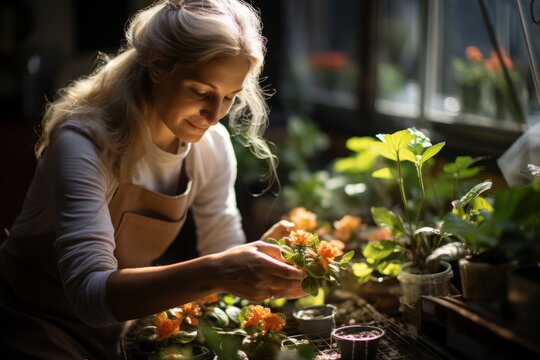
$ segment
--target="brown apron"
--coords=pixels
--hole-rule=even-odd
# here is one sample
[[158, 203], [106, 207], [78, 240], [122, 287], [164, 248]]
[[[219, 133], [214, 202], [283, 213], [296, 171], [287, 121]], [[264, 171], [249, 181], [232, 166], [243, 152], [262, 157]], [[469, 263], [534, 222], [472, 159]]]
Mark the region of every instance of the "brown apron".
[[[73, 312], [63, 291], [57, 269], [57, 256], [53, 248], [54, 232], [31, 237], [6, 239], [0, 250], [0, 351], [3, 359], [122, 359], [122, 351], [119, 340], [125, 324], [121, 323], [107, 327], [93, 328], [81, 322]], [[191, 189], [190, 157], [188, 154], [180, 177], [178, 195], [174, 196], [163, 195], [133, 184], [121, 183], [108, 206], [115, 231], [115, 256], [118, 260], [119, 268], [147, 266], [164, 252], [177, 236], [186, 218], [188, 207], [188, 195]]]

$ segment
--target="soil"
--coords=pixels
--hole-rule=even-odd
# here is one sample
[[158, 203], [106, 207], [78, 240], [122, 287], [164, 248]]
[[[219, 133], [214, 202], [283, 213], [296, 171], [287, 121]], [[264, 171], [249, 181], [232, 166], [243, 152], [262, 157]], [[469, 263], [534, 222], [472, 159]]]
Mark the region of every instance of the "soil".
[[326, 316], [323, 314], [318, 310], [304, 310], [299, 314], [301, 319], [311, 320], [314, 319], [323, 319], [328, 316]]
[[379, 337], [381, 332], [373, 330], [371, 331], [362, 331], [354, 333], [341, 334], [337, 334], [340, 338], [354, 340], [367, 340]]

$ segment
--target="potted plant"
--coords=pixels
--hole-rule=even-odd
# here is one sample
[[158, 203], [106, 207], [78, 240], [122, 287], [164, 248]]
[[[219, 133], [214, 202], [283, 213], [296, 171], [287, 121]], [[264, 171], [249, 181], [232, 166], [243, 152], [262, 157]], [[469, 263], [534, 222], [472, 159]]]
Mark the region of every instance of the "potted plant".
[[278, 239], [268, 238], [266, 241], [280, 246], [283, 258], [290, 264], [305, 271], [307, 275], [302, 281], [302, 287], [306, 293], [313, 296], [317, 296], [322, 281], [339, 284], [339, 273], [341, 269], [345, 269], [345, 265], [354, 257], [354, 251], [350, 251], [344, 254], [338, 259], [340, 252], [331, 242], [324, 240], [320, 240], [317, 234], [302, 230], [292, 230], [288, 236]]
[[[356, 267], [357, 273], [366, 276], [375, 270], [384, 275], [397, 275], [401, 287], [400, 308], [407, 315], [411, 315], [410, 319], [413, 324], [418, 321], [419, 313], [417, 305], [421, 295], [433, 295], [440, 296], [450, 294], [453, 272], [449, 263], [434, 255], [435, 250], [452, 241], [448, 233], [441, 229], [442, 221], [435, 215], [426, 212], [427, 191], [424, 178], [424, 167], [429, 164], [444, 146], [444, 142], [433, 145], [428, 137], [413, 127], [390, 134], [380, 134], [376, 136], [380, 141], [377, 148], [379, 154], [395, 163], [395, 169], [385, 168], [377, 170], [372, 176], [396, 179], [402, 206], [394, 211], [386, 207], [372, 207], [371, 211], [374, 223], [379, 227], [391, 229], [391, 238], [369, 243], [362, 251], [366, 261]], [[459, 179], [456, 168], [465, 173], [475, 161], [467, 157], [458, 157], [452, 165], [447, 168], [448, 175], [455, 175], [454, 180]], [[414, 176], [406, 176], [407, 164], [412, 164]]]
[[205, 360], [214, 358], [214, 353], [197, 340], [199, 334], [197, 326], [203, 314], [203, 307], [206, 301], [214, 301], [218, 297], [212, 297], [196, 302], [191, 302], [134, 322], [126, 337], [123, 339], [126, 358], [131, 360], [178, 359], [192, 359]]
[[[460, 266], [463, 284], [463, 294], [466, 299], [482, 301], [506, 300], [508, 277], [512, 270], [519, 266], [535, 264], [540, 260], [540, 246], [537, 240], [540, 235], [540, 216], [537, 210], [537, 205], [540, 200], [539, 183], [533, 183], [528, 185], [515, 187], [497, 192], [495, 196], [493, 206], [487, 203], [477, 204], [470, 207], [463, 201], [454, 203], [457, 211], [446, 216], [443, 228], [462, 241], [453, 245], [457, 247], [462, 247], [466, 257], [460, 261]], [[472, 217], [466, 207], [472, 208]]]
[[341, 355], [341, 359], [348, 360], [372, 360], [376, 359], [379, 340], [384, 336], [385, 332], [384, 330], [378, 327], [365, 325], [350, 325], [337, 328], [332, 332], [332, 338], [336, 340]]

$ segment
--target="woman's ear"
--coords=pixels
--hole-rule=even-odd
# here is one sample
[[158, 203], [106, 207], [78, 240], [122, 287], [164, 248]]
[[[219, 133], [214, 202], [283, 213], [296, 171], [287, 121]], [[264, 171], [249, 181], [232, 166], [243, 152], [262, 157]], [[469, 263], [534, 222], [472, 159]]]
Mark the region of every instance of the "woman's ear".
[[164, 67], [164, 62], [160, 55], [154, 52], [153, 51], [150, 55], [148, 62], [148, 69], [150, 77], [153, 83], [159, 83], [161, 79], [161, 75]]

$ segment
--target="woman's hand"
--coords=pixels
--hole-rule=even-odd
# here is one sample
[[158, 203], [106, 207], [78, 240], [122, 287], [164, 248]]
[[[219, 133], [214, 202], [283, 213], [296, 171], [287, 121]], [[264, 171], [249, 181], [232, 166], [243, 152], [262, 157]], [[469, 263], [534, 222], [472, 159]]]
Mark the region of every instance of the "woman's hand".
[[251, 301], [259, 302], [271, 297], [282, 298], [280, 297], [295, 298], [306, 295], [301, 286], [301, 280], [306, 276], [303, 271], [285, 263], [278, 246], [260, 241], [255, 241], [215, 255], [217, 259], [220, 272], [221, 290]]
[[265, 232], [261, 238], [263, 240], [265, 240], [269, 238], [278, 239], [282, 238], [289, 235], [292, 229], [293, 230], [295, 226], [295, 224], [294, 223], [286, 220], [281, 220], [273, 225], [270, 229]]

